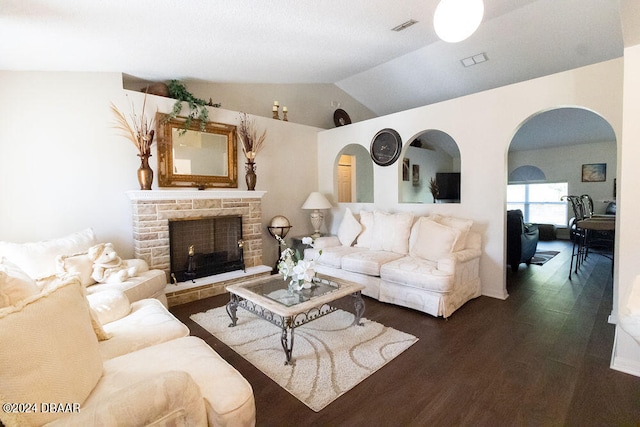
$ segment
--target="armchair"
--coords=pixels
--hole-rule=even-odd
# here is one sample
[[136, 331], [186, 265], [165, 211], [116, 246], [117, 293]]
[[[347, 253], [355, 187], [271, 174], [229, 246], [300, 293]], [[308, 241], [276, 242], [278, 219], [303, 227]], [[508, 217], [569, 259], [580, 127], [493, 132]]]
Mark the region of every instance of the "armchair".
[[536, 224], [524, 224], [522, 210], [511, 210], [507, 211], [507, 263], [511, 268], [513, 272], [517, 271], [520, 263], [525, 263], [529, 265], [536, 251], [539, 238], [539, 231]]

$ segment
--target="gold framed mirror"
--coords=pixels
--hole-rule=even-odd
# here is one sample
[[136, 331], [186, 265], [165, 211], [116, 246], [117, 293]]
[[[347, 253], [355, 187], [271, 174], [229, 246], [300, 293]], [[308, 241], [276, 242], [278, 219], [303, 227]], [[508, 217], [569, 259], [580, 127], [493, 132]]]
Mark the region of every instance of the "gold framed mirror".
[[197, 187], [201, 189], [214, 187], [221, 188], [237, 188], [237, 159], [236, 126], [208, 121], [202, 130], [200, 121], [194, 120], [189, 127], [185, 127], [186, 117], [169, 118], [167, 114], [158, 113], [156, 120], [158, 124], [158, 178], [160, 187]]

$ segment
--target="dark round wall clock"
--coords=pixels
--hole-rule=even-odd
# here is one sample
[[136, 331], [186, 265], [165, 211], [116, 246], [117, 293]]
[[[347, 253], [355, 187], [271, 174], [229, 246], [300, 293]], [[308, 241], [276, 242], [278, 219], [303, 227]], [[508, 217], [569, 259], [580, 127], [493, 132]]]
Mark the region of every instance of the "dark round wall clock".
[[388, 128], [379, 131], [374, 137], [371, 143], [370, 152], [372, 160], [377, 164], [381, 166], [388, 166], [394, 163], [400, 156], [402, 145], [401, 137], [395, 130]]

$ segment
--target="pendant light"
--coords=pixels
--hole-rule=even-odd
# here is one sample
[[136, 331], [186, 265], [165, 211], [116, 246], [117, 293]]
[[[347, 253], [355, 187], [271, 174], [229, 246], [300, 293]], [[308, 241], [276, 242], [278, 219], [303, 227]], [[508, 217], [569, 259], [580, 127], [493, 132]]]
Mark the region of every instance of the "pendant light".
[[482, 0], [441, 0], [436, 8], [434, 16], [434, 25], [435, 31], [439, 38], [446, 42], [455, 43], [464, 40], [473, 34], [479, 26], [482, 20], [484, 12], [484, 5]]

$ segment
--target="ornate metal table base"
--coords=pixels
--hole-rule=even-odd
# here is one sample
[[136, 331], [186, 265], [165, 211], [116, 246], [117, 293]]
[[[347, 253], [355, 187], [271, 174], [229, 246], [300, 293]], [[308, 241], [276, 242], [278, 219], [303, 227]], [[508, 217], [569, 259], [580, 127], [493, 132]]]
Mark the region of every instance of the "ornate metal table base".
[[[294, 330], [298, 327], [317, 319], [337, 310], [338, 308], [328, 304], [324, 304], [293, 316], [280, 316], [261, 306], [237, 295], [231, 293], [229, 302], [226, 306], [226, 310], [231, 320], [229, 327], [234, 327], [237, 323], [237, 307], [240, 307], [281, 328], [281, 342], [286, 358], [285, 365], [293, 365], [292, 358], [292, 353], [294, 342]], [[365, 303], [359, 290], [351, 295], [354, 299], [355, 316], [352, 325], [364, 326], [361, 320], [365, 310]]]

